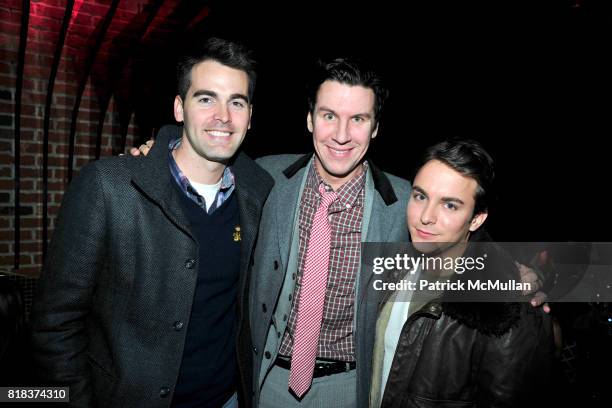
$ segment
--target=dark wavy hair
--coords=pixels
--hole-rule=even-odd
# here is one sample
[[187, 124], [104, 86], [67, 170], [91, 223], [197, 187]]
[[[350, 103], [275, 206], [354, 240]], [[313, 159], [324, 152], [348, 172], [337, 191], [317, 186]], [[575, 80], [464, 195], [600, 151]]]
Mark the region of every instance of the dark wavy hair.
[[187, 92], [191, 84], [191, 70], [197, 64], [208, 60], [212, 60], [229, 67], [243, 71], [247, 74], [249, 80], [248, 91], [249, 102], [252, 103], [256, 80], [256, 62], [253, 56], [253, 52], [241, 44], [218, 38], [212, 37], [199, 44], [188, 53], [180, 58], [177, 67], [177, 94], [184, 100]]
[[330, 61], [318, 61], [315, 68], [307, 89], [308, 104], [308, 108], [311, 114], [314, 114], [314, 109], [319, 88], [326, 80], [334, 81], [352, 86], [360, 86], [371, 89], [374, 93], [375, 97], [374, 111], [375, 117], [375, 122], [378, 123], [385, 103], [388, 97], [388, 90], [384, 84], [381, 76], [371, 67], [364, 61], [353, 58], [343, 57], [345, 58], [337, 58]]
[[495, 174], [494, 161], [490, 155], [479, 142], [470, 139], [456, 138], [452, 138], [434, 145], [426, 149], [419, 161], [417, 169], [415, 173], [428, 162], [432, 160], [437, 160], [445, 164], [461, 174], [475, 180], [478, 184], [475, 195], [475, 202], [474, 215], [488, 211], [490, 205], [494, 202], [496, 194], [495, 189]]

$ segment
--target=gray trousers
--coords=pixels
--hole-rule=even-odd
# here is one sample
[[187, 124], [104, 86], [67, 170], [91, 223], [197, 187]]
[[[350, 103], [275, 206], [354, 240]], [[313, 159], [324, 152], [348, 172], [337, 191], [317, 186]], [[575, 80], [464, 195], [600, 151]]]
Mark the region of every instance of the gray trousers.
[[262, 386], [259, 404], [259, 408], [290, 408], [294, 407], [323, 408], [353, 408], [357, 406], [356, 374], [356, 370], [313, 379], [312, 386], [299, 402], [289, 391], [288, 386], [289, 370], [276, 366], [274, 366], [268, 374]]

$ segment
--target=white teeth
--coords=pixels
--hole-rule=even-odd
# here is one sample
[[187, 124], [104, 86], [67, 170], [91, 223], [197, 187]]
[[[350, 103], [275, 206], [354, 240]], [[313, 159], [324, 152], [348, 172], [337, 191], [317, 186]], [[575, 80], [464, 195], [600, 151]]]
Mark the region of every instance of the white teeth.
[[230, 135], [231, 134], [230, 132], [218, 131], [211, 130], [207, 132], [212, 136], [221, 137], [226, 137]]

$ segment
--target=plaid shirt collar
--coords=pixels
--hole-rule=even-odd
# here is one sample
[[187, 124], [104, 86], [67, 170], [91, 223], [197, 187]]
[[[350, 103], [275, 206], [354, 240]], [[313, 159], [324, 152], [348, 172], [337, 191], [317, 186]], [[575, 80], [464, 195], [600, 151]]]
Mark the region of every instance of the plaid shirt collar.
[[[363, 170], [359, 175], [352, 178], [337, 190], [337, 198], [334, 203], [330, 206], [330, 212], [353, 207], [365, 185], [366, 175], [368, 169], [368, 165], [367, 161], [362, 162]], [[309, 169], [309, 173], [307, 177], [306, 186], [317, 192], [318, 197], [318, 191], [319, 186], [322, 182], [325, 186], [329, 186], [322, 178], [316, 168], [315, 160], [312, 161]]]
[[[169, 165], [171, 174], [181, 190], [192, 200], [197, 204], [206, 212], [206, 204], [204, 199], [193, 187], [186, 176], [183, 173], [178, 166], [172, 154], [173, 150], [177, 149], [181, 142], [181, 138], [173, 139], [169, 144]], [[229, 166], [226, 166], [223, 173], [221, 181], [220, 189], [215, 198], [207, 213], [210, 214], [223, 204], [231, 195], [235, 188], [235, 178]]]

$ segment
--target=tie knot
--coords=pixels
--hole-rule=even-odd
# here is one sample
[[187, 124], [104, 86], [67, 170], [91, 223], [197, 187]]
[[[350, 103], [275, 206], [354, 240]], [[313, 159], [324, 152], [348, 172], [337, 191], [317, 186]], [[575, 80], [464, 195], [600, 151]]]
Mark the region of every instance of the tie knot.
[[328, 190], [324, 185], [322, 182], [319, 186], [319, 191], [322, 197], [322, 200], [320, 205], [325, 207], [329, 207], [333, 201], [337, 198], [337, 194], [332, 190]]

